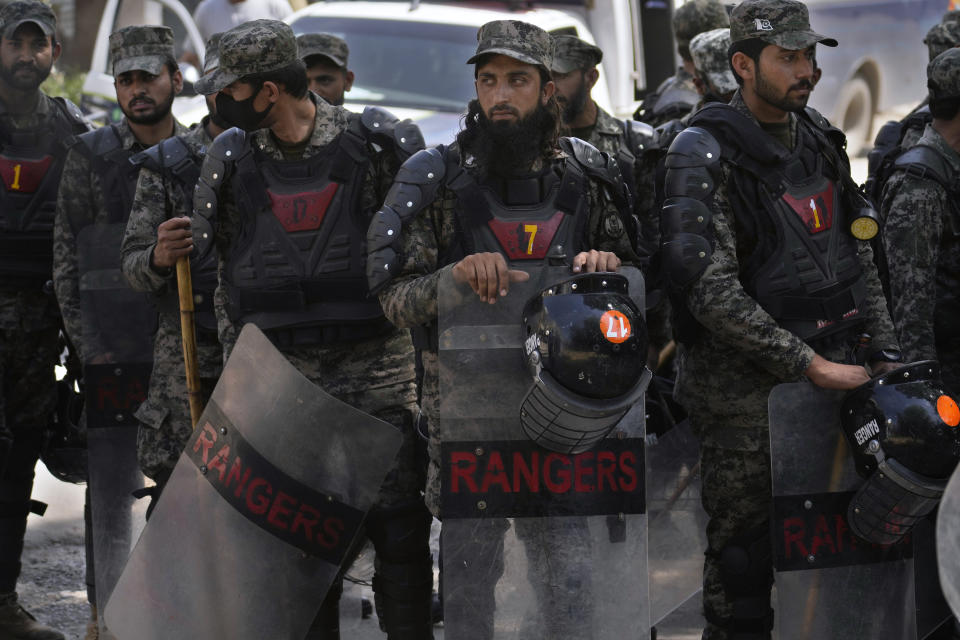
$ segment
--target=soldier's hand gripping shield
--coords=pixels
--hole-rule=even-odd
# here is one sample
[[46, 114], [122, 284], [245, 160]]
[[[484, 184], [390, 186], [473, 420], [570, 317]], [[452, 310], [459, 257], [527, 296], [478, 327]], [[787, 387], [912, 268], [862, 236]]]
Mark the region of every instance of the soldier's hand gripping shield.
[[446, 273], [438, 283], [440, 416], [436, 435], [440, 443], [444, 562], [444, 626], [450, 637], [466, 640], [494, 638], [598, 638], [631, 637], [649, 626], [644, 469], [643, 393], [651, 375], [642, 365], [646, 349], [641, 276], [635, 268], [624, 269], [622, 274], [589, 274], [571, 278], [569, 267], [531, 268], [528, 282], [512, 284], [508, 295], [488, 305]]
[[[157, 324], [156, 310], [150, 296], [130, 290], [120, 270], [120, 248], [126, 224], [122, 223], [85, 226], [77, 235], [79, 283], [83, 343], [84, 413], [87, 432], [88, 468], [93, 536], [93, 554], [98, 609], [103, 610], [145, 521], [146, 504], [134, 498], [132, 493], [144, 487], [144, 478], [137, 460], [137, 421], [133, 414], [146, 397], [152, 365], [153, 339]], [[106, 630], [100, 618], [101, 631]]]
[[[780, 639], [829, 638], [873, 639], [878, 638], [921, 638], [943, 621], [930, 618], [931, 601], [921, 601], [929, 591], [925, 584], [936, 579], [915, 557], [918, 549], [932, 541], [916, 539], [923, 534], [919, 526], [908, 536], [898, 535], [894, 544], [875, 544], [856, 536], [857, 527], [866, 532], [882, 530], [869, 524], [852, 524], [859, 504], [872, 509], [890, 502], [876, 495], [871, 502], [856, 502], [866, 485], [860, 477], [851, 450], [841, 422], [854, 406], [843, 403], [844, 393], [827, 391], [805, 382], [777, 385], [769, 396], [770, 443], [773, 498], [771, 530], [776, 588], [776, 624]], [[875, 513], [866, 523], [893, 519], [891, 513]], [[900, 477], [908, 477], [903, 465], [894, 468]], [[909, 499], [903, 503], [907, 508], [914, 502]], [[886, 470], [876, 469], [875, 474], [884, 474]], [[854, 435], [854, 443], [864, 439]], [[869, 448], [868, 437], [862, 444]], [[877, 492], [879, 485], [867, 491]]]
[[104, 614], [110, 629], [119, 639], [226, 638], [233, 640], [262, 640], [266, 638], [303, 638], [335, 576], [346, 561], [383, 480], [400, 447], [401, 435], [395, 428], [331, 397], [300, 374], [253, 324], [244, 327], [207, 406], [127, 564]]

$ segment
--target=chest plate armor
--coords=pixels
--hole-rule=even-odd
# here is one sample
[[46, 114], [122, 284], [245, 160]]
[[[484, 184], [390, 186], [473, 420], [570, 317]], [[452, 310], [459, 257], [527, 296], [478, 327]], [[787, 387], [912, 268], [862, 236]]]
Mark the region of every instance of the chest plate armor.
[[767, 257], [759, 264], [749, 264], [741, 277], [746, 289], [779, 324], [807, 341], [848, 328], [863, 321], [859, 309], [867, 295], [866, 281], [860, 267], [857, 242], [848, 232], [849, 223], [839, 184], [824, 171], [824, 154], [820, 151], [815, 137], [799, 125], [797, 149], [782, 165], [782, 194], [770, 193], [760, 186], [764, 211], [775, 230], [775, 238], [768, 238], [760, 253]]
[[21, 289], [37, 290], [52, 278], [52, 236], [58, 188], [67, 150], [75, 135], [85, 130], [83, 123], [68, 118], [56, 107], [45, 124], [34, 129], [11, 129], [0, 125], [0, 257], [0, 277], [5, 285]]
[[313, 157], [294, 161], [277, 161], [253, 151], [238, 162], [232, 179], [236, 200], [243, 216], [242, 228], [225, 271], [231, 318], [238, 323], [254, 322], [279, 346], [313, 345], [365, 339], [383, 333], [389, 326], [376, 297], [369, 294], [365, 273], [366, 259], [365, 233], [372, 212], [362, 208], [361, 195], [369, 160], [364, 143], [349, 130]]
[[[119, 133], [114, 125], [109, 125], [79, 136], [82, 144], [79, 148], [85, 152], [90, 161], [92, 173], [98, 176], [108, 220], [111, 223], [127, 222], [133, 202], [139, 170], [139, 166], [130, 161], [135, 152], [131, 149], [125, 149]], [[89, 216], [91, 212], [77, 212], [81, 215]]]
[[543, 261], [548, 258], [573, 257], [580, 249], [586, 213], [587, 178], [575, 160], [568, 160], [558, 166], [550, 167], [539, 175], [521, 179], [488, 178], [479, 183], [468, 169], [456, 168], [448, 172], [448, 186], [457, 196], [457, 222], [463, 240], [460, 249], [463, 254], [448, 261], [477, 252], [501, 252], [511, 266], [530, 261]]

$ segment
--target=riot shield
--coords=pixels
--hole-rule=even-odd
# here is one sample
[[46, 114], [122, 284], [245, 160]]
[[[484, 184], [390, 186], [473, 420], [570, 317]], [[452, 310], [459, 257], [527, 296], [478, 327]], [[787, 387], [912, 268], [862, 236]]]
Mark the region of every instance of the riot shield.
[[702, 589], [703, 554], [707, 547], [706, 534], [707, 515], [701, 504], [701, 487], [699, 467], [699, 441], [692, 431], [688, 422], [683, 420], [658, 437], [647, 435], [647, 493], [651, 621], [654, 626]]
[[[650, 627], [647, 560], [647, 522], [644, 481], [644, 404], [642, 398], [631, 407], [609, 435], [588, 451], [570, 455], [549, 450], [528, 438], [521, 423], [521, 406], [534, 381], [524, 364], [524, 304], [546, 287], [572, 277], [568, 267], [533, 267], [528, 282], [512, 284], [508, 296], [488, 305], [446, 274], [438, 284], [441, 475], [441, 497], [445, 634], [458, 640], [501, 638], [579, 639], [645, 637]], [[642, 295], [642, 276], [633, 268], [624, 270], [630, 281], [631, 296]]]
[[936, 525], [936, 547], [940, 581], [944, 595], [954, 615], [960, 618], [960, 467], [953, 473], [942, 498], [939, 508]]
[[331, 397], [300, 374], [253, 324], [244, 327], [207, 406], [125, 568], [104, 613], [111, 631], [121, 640], [166, 640], [172, 638], [229, 638], [233, 640], [304, 637], [326, 593], [356, 541], [366, 515], [400, 446], [401, 435], [395, 428]]
[[776, 626], [781, 640], [820, 638], [843, 638], [851, 640], [873, 640], [881, 638], [917, 639], [914, 587], [913, 547], [910, 539], [891, 546], [872, 545], [855, 538], [846, 521], [848, 503], [861, 482], [841, 430], [839, 412], [843, 392], [829, 392], [806, 382], [777, 385], [769, 396], [770, 437], [773, 502], [771, 524], [776, 590]]
[[[87, 431], [88, 469], [93, 535], [93, 555], [97, 606], [102, 612], [145, 520], [146, 502], [137, 500], [131, 494], [144, 486], [144, 478], [138, 464], [136, 447], [138, 423], [133, 414], [146, 397], [152, 365], [153, 337], [156, 330], [156, 310], [150, 297], [129, 288], [120, 270], [120, 249], [126, 224], [87, 225], [77, 235], [79, 286], [82, 322], [85, 416]], [[106, 637], [106, 630], [101, 616], [100, 631]]]

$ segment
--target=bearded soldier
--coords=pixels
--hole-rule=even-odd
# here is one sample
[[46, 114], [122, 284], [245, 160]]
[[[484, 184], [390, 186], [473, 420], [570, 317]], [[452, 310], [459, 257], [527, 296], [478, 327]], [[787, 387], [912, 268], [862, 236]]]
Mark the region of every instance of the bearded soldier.
[[689, 113], [697, 101], [697, 93], [693, 82], [694, 66], [689, 47], [691, 40], [700, 33], [714, 29], [730, 26], [725, 7], [719, 0], [689, 0], [677, 8], [673, 17], [674, 34], [682, 64], [674, 75], [661, 83], [654, 92], [646, 96], [634, 117], [655, 127], [674, 119], [680, 118]]
[[[110, 44], [118, 103], [125, 116], [123, 120], [83, 135], [68, 153], [58, 194], [54, 232], [54, 283], [65, 326], [83, 364], [86, 398], [84, 419], [88, 429], [134, 424], [132, 412], [145, 396], [149, 364], [149, 342], [156, 327], [156, 311], [149, 300], [130, 291], [119, 272], [121, 236], [130, 211], [137, 173], [130, 156], [169, 136], [187, 131], [172, 117], [171, 105], [183, 82], [173, 54], [173, 32], [167, 27], [127, 27], [110, 35]], [[133, 473], [125, 475], [126, 487], [115, 481], [114, 471], [125, 467], [105, 453], [106, 459], [95, 461], [93, 440], [90, 436], [88, 495], [91, 510], [86, 523], [88, 586], [107, 567], [121, 566], [125, 551], [97, 556], [92, 550], [114, 537], [112, 533], [100, 532], [92, 525], [117, 501], [105, 495], [118, 488], [126, 495], [142, 486]], [[113, 584], [104, 584], [90, 602], [103, 604]], [[130, 518], [111, 520], [127, 529], [133, 525]], [[142, 347], [135, 358], [128, 349], [134, 345]], [[132, 532], [128, 530], [114, 539], [132, 538]], [[98, 500], [102, 508], [96, 513]]]
[[[423, 464], [416, 461], [413, 355], [408, 333], [391, 326], [364, 284], [364, 238], [368, 222], [403, 159], [423, 146], [418, 128], [376, 108], [357, 115], [330, 104], [307, 89], [307, 78], [292, 29], [280, 21], [256, 20], [226, 32], [219, 43], [220, 67], [195, 85], [200, 93], [216, 95], [217, 114], [236, 127], [218, 136], [206, 153], [196, 205], [194, 243], [201, 236], [196, 225], [214, 225], [221, 281], [214, 301], [224, 353], [228, 356], [244, 323], [255, 323], [308, 379], [339, 399], [392, 424], [403, 432], [404, 444], [365, 525], [377, 552], [374, 585], [382, 625], [391, 639], [431, 638], [432, 564], [428, 542], [431, 519], [422, 502]], [[310, 638], [339, 638], [338, 604], [342, 582], [333, 586], [311, 629]]]
[[884, 241], [889, 267], [891, 310], [906, 361], [934, 359], [940, 362], [943, 381], [953, 394], [960, 392], [960, 334], [957, 330], [960, 288], [960, 217], [957, 187], [960, 170], [960, 137], [960, 49], [952, 48], [936, 57], [928, 66], [929, 107], [933, 118], [917, 144], [897, 159], [893, 173], [884, 190], [882, 212], [884, 221]]
[[804, 378], [825, 389], [852, 389], [870, 379], [863, 366], [842, 363], [859, 333], [873, 336], [866, 358], [874, 373], [894, 368], [897, 344], [868, 244], [858, 241], [877, 229], [873, 218], [852, 224], [866, 205], [849, 176], [842, 135], [805, 104], [813, 87], [813, 59], [817, 42], [836, 47], [837, 42], [811, 31], [806, 5], [794, 0], [747, 0], [732, 11], [730, 61], [740, 87], [728, 105], [711, 102], [689, 119], [690, 127], [678, 135], [668, 151], [662, 249], [678, 315], [676, 326], [684, 347], [680, 356], [676, 394], [700, 435], [704, 507], [709, 516], [703, 595], [707, 625], [703, 638], [770, 638], [772, 577], [769, 516], [771, 492], [767, 398], [774, 385]]
[[[138, 457], [143, 473], [157, 483], [152, 498], [155, 504], [192, 430], [183, 357], [175, 265], [179, 258], [190, 254], [192, 246], [189, 224], [194, 188], [198, 178], [203, 154], [215, 137], [228, 127], [216, 114], [213, 96], [207, 96], [208, 115], [186, 134], [169, 138], [133, 158], [141, 167], [131, 212], [121, 250], [123, 274], [134, 289], [159, 294], [159, 321], [153, 352], [153, 366], [147, 398], [136, 411], [140, 426], [138, 437]], [[212, 257], [192, 264], [192, 278], [196, 312], [198, 363], [204, 405], [217, 380], [222, 366], [222, 357], [213, 310], [213, 295], [216, 285], [216, 258]], [[220, 34], [214, 34], [208, 42], [204, 60], [204, 75], [214, 72], [219, 63], [218, 50]]]
[[347, 43], [335, 35], [324, 33], [299, 35], [297, 39], [299, 54], [305, 65], [310, 89], [332, 105], [342, 106], [344, 102], [344, 94], [350, 90], [354, 81], [354, 72], [349, 70], [347, 66], [349, 51]]
[[188, 131], [174, 119], [171, 110], [174, 98], [182, 88], [182, 78], [173, 53], [173, 32], [167, 27], [136, 27], [124, 27], [109, 37], [118, 104], [125, 115], [119, 123], [107, 125], [88, 135], [69, 152], [58, 197], [54, 252], [54, 281], [65, 324], [72, 340], [82, 356], [85, 349], [77, 267], [76, 234], [85, 226], [110, 221], [126, 221], [129, 215], [138, 171], [129, 159], [135, 154], [173, 135], [183, 135]]
[[64, 635], [39, 623], [18, 604], [16, 590], [28, 513], [39, 508], [30, 500], [36, 461], [56, 403], [54, 368], [58, 355], [58, 309], [46, 286], [51, 277], [53, 219], [58, 185], [68, 145], [75, 136], [87, 130], [77, 107], [62, 98], [52, 99], [38, 89], [62, 51], [56, 35], [56, 18], [47, 4], [31, 1], [17, 1], [0, 8], [0, 170], [3, 178], [0, 213], [0, 401], [0, 637], [22, 640], [62, 640]]

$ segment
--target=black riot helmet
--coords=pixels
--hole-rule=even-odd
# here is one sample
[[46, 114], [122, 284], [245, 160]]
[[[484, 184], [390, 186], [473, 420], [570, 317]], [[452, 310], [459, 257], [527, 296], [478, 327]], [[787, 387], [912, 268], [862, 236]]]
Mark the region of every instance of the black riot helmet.
[[88, 475], [86, 431], [81, 425], [81, 415], [83, 408], [83, 396], [72, 387], [74, 381], [68, 377], [57, 382], [57, 409], [45, 434], [41, 452], [41, 459], [49, 472], [61, 481], [78, 484], [85, 483]]
[[614, 273], [591, 273], [579, 275], [544, 290], [526, 303], [523, 313], [526, 363], [533, 377], [533, 383], [521, 406], [521, 425], [527, 436], [551, 451], [575, 454], [589, 449], [613, 430], [622, 417], [643, 396], [651, 376], [645, 365], [647, 342], [646, 326], [642, 313], [628, 294], [628, 279]]
[[940, 381], [939, 365], [934, 361], [922, 361], [905, 366], [873, 379], [847, 394], [842, 404], [841, 422], [844, 434], [851, 448], [857, 470], [865, 481], [853, 498], [848, 509], [848, 521], [853, 532], [867, 541], [879, 544], [892, 544], [901, 540], [917, 521], [931, 512], [937, 505], [949, 478], [960, 459], [960, 408]]

